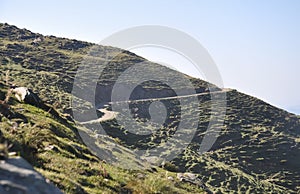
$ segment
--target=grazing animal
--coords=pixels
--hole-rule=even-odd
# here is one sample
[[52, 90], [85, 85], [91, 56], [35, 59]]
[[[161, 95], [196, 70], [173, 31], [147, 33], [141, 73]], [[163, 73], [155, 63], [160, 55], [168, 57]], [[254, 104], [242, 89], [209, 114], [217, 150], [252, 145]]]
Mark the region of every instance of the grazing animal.
[[42, 101], [38, 96], [37, 94], [36, 94], [31, 90], [25, 87], [20, 87], [12, 86], [11, 89], [12, 95], [13, 93], [19, 102], [24, 102], [35, 106], [40, 107], [42, 103]]

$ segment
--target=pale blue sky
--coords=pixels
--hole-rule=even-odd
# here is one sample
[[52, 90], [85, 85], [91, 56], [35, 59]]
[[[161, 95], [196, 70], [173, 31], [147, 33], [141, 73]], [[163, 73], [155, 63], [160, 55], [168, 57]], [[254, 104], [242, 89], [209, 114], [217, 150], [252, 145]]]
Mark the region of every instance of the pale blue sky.
[[[272, 104], [290, 111], [300, 113], [300, 94], [298, 85], [300, 81], [300, 27], [300, 1], [292, 0], [209, 0], [205, 1], [195, 0], [179, 1], [163, 0], [154, 0], [148, 1], [144, 0], [80, 1], [62, 0], [44, 1], [0, 0], [0, 22], [5, 22], [43, 34], [79, 39], [97, 43], [114, 32], [134, 26], [145, 25], [163, 25], [183, 31], [194, 37], [207, 49], [219, 68], [225, 87], [235, 88], [243, 92], [260, 98]], [[163, 55], [158, 56], [150, 49], [137, 52], [153, 60], [164, 61]], [[190, 71], [188, 69], [175, 67], [180, 70]], [[166, 62], [172, 64], [172, 60]]]

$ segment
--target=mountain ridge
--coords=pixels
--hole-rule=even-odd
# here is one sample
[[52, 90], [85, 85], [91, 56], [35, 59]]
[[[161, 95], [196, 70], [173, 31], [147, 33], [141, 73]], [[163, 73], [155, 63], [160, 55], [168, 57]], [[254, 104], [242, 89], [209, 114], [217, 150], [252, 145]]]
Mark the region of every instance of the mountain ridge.
[[[101, 122], [102, 126], [113, 140], [118, 142], [121, 154], [123, 147], [130, 150], [134, 148], [151, 148], [155, 141], [157, 145], [166, 138], [171, 137], [177, 130], [179, 121], [176, 116], [186, 115], [191, 123], [199, 121], [194, 138], [186, 149], [170, 162], [170, 166], [176, 166], [175, 171], [189, 171], [197, 174], [207, 186], [211, 190], [217, 193], [260, 192], [295, 193], [299, 192], [300, 167], [297, 161], [300, 157], [300, 149], [299, 145], [300, 131], [299, 117], [286, 111], [275, 107], [254, 97], [241, 93], [235, 90], [226, 92], [226, 111], [224, 124], [213, 123], [212, 127], [221, 131], [217, 141], [209, 151], [201, 155], [197, 152], [208, 127], [211, 115], [219, 116], [219, 112], [211, 112], [211, 107], [214, 103], [209, 95], [198, 96], [199, 110], [190, 110], [189, 106], [181, 107], [176, 99], [163, 99], [157, 100], [167, 107], [167, 118], [164, 127], [151, 136], [142, 139], [129, 133], [127, 129], [119, 125], [118, 121], [130, 122], [128, 118], [121, 112], [112, 120]], [[57, 103], [56, 107], [62, 112], [71, 114], [72, 106], [70, 102], [74, 77], [83, 57], [88, 53], [94, 44], [50, 36], [44, 36], [4, 24], [0, 24], [0, 59], [2, 72], [10, 71], [12, 82], [35, 89], [44, 101], [51, 104]], [[144, 62], [152, 67], [153, 72], [160, 68], [168, 72], [169, 77], [176, 79], [176, 72], [148, 61], [143, 58], [124, 50], [100, 45], [96, 47], [101, 55], [97, 60], [98, 65], [104, 61], [100, 58], [114, 57], [97, 82], [96, 99], [98, 103], [109, 103], [112, 87], [121, 73], [137, 62]], [[174, 95], [174, 92], [164, 85], [156, 82], [149, 82], [136, 88], [131, 98], [130, 110], [134, 111], [136, 121], [142, 123], [150, 120], [149, 107], [153, 101], [150, 97], [155, 94], [156, 99]], [[208, 87], [214, 91], [221, 91], [220, 89], [204, 81], [189, 77], [195, 88], [197, 93], [203, 93], [208, 91]], [[93, 108], [90, 102], [81, 97], [82, 105], [78, 110], [83, 114]], [[85, 129], [93, 129], [98, 127], [92, 124], [87, 124]], [[103, 150], [108, 154], [119, 156], [116, 152], [109, 150]], [[193, 111], [198, 111], [196, 115], [201, 115], [197, 118]], [[139, 101], [135, 99], [149, 99], [144, 101]], [[170, 149], [177, 149], [171, 145]], [[130, 77], [126, 81], [131, 82]], [[179, 97], [182, 101], [187, 100]], [[140, 72], [136, 72], [138, 77]], [[133, 125], [132, 128], [138, 127]]]

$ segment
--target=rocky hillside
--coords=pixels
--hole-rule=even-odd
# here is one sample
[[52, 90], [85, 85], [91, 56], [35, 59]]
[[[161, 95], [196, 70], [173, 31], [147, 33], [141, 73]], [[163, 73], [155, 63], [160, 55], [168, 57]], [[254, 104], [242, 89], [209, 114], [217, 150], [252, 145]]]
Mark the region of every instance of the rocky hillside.
[[[222, 90], [207, 82], [183, 75], [190, 80], [197, 93], [197, 104], [189, 103], [189, 97], [172, 98], [175, 94], [168, 86], [154, 81], [141, 84], [134, 89], [129, 106], [136, 123], [147, 123], [151, 118], [149, 107], [154, 102], [160, 102], [165, 105], [167, 118], [164, 122], [163, 126], [150, 135], [135, 135], [117, 121], [132, 122], [121, 109], [114, 118], [100, 122], [108, 136], [91, 136], [91, 141], [96, 142], [103, 152], [97, 158], [82, 141], [82, 134], [97, 133], [97, 123], [88, 123], [79, 126], [66, 119], [65, 113], [72, 114], [71, 93], [75, 75], [84, 58], [94, 45], [90, 43], [38, 34], [6, 24], [0, 24], [0, 48], [1, 76], [4, 81], [4, 73], [9, 69], [11, 83], [31, 88], [38, 93], [42, 100], [59, 111], [60, 116], [54, 115], [47, 111], [33, 106], [18, 103], [13, 99], [9, 102], [12, 111], [19, 116], [9, 118], [2, 116], [1, 129], [3, 138], [14, 145], [11, 149], [18, 152], [40, 172], [67, 193], [131, 192], [142, 193], [153, 193], [157, 192], [170, 193], [198, 193], [204, 190], [219, 193], [300, 193], [300, 165], [298, 161], [300, 157], [300, 122], [299, 117], [272, 106], [258, 99], [234, 90]], [[161, 166], [169, 171], [160, 168], [152, 169], [151, 165], [143, 167], [151, 172], [132, 171], [122, 169], [101, 162], [113, 154], [115, 157], [126, 156], [129, 162], [145, 165], [145, 161], [133, 154], [132, 149], [150, 149], [164, 142], [164, 140], [173, 136], [180, 125], [180, 118], [187, 118], [189, 123], [195, 123], [196, 131], [188, 147], [170, 162]], [[97, 81], [95, 97], [96, 105], [107, 103], [109, 108], [118, 102], [110, 102], [112, 88], [120, 75], [133, 64], [144, 62], [152, 70], [162, 69], [174, 84], [180, 73], [154, 63], [127, 51], [105, 46], [97, 46], [97, 56], [91, 58], [98, 65], [103, 65], [106, 58], [111, 60]], [[211, 128], [222, 131], [210, 151], [201, 155], [198, 151], [212, 116], [218, 120], [219, 111], [211, 108], [214, 103], [208, 91], [222, 95], [226, 94], [226, 104], [219, 104], [220, 108], [226, 111], [224, 123], [213, 122]], [[201, 179], [201, 188], [197, 185], [181, 182], [174, 176], [181, 171], [191, 172]], [[82, 96], [76, 96], [83, 101], [77, 111], [84, 112], [94, 108], [91, 102]], [[5, 98], [6, 86], [3, 81], [1, 88], [1, 101]], [[123, 86], [134, 81], [131, 77], [126, 77]], [[145, 127], [150, 130], [158, 123], [152, 123]], [[170, 144], [170, 150], [176, 150], [176, 144]], [[113, 142], [118, 143], [113, 148], [108, 146]], [[136, 76], [142, 76], [142, 72], [136, 72]], [[129, 128], [138, 128], [138, 125], [133, 125]]]
[[[178, 179], [176, 173], [168, 172], [162, 168], [147, 166], [143, 171], [127, 170], [110, 165], [101, 160], [92, 153], [82, 141], [78, 133], [79, 130], [85, 131], [86, 129], [82, 127], [80, 128], [73, 123], [67, 120], [63, 114], [56, 114], [50, 104], [46, 110], [31, 105], [18, 102], [15, 98], [11, 97], [8, 102], [9, 108], [7, 112], [7, 107], [0, 103], [0, 174], [0, 192], [12, 194], [19, 192], [36, 193], [48, 188], [50, 193], [57, 190], [42, 183], [43, 179], [36, 172], [29, 172], [31, 169], [28, 164], [24, 167], [23, 162], [19, 164], [13, 155], [9, 160], [9, 153], [15, 153], [21, 156], [25, 159], [40, 173], [65, 193], [167, 193], [200, 193], [204, 192], [202, 185], [185, 182]], [[7, 94], [7, 87], [0, 80], [0, 99], [3, 100]], [[102, 143], [110, 143], [115, 140], [111, 138], [105, 138]], [[119, 152], [125, 152], [126, 148], [120, 147], [114, 149]], [[22, 176], [22, 181], [18, 180], [11, 182], [16, 176]], [[35, 185], [25, 185], [34, 179]], [[141, 161], [135, 160], [142, 165]], [[24, 168], [28, 170], [22, 170]]]

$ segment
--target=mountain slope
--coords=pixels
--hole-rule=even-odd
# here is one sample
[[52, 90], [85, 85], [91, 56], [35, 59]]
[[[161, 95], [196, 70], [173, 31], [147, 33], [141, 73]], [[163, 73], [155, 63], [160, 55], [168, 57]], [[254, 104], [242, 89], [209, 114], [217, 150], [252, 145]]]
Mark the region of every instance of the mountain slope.
[[[79, 136], [78, 132], [79, 128], [69, 121], [62, 115], [53, 114], [52, 107], [48, 110], [44, 110], [30, 105], [17, 102], [15, 99], [11, 98], [9, 102], [10, 108], [10, 114], [4, 116], [3, 111], [4, 107], [0, 103], [0, 143], [6, 142], [10, 145], [9, 152], [16, 152], [28, 161], [35, 169], [52, 182], [65, 193], [163, 193], [202, 193], [204, 190], [197, 185], [181, 182], [176, 179], [176, 174], [164, 170], [160, 168], [154, 168], [142, 171], [126, 170], [115, 167], [102, 161], [90, 152]], [[3, 100], [7, 92], [5, 85], [0, 80], [0, 99]], [[108, 138], [102, 142], [110, 143], [111, 139]], [[114, 149], [122, 153], [124, 148]], [[7, 191], [6, 189], [6, 193], [14, 193]], [[1, 158], [0, 162], [3, 162]], [[168, 179], [167, 177], [173, 177]]]
[[[118, 142], [119, 153], [125, 153], [129, 150], [144, 148], [148, 149], [163, 142], [164, 139], [169, 138], [175, 133], [179, 126], [180, 118], [184, 116], [192, 123], [198, 123], [196, 132], [189, 146], [178, 156], [171, 161], [171, 166], [177, 167], [169, 170], [182, 171], [189, 171], [198, 174], [206, 185], [215, 192], [230, 193], [246, 192], [253, 193], [264, 193], [268, 192], [281, 193], [295, 193], [300, 192], [300, 165], [298, 161], [300, 157], [300, 122], [297, 116], [272, 106], [258, 99], [239, 92], [235, 90], [224, 91], [204, 81], [186, 76], [192, 83], [197, 93], [198, 104], [187, 103], [184, 107], [179, 102], [189, 102], [189, 98], [178, 97], [178, 99], [171, 98], [176, 94], [167, 86], [154, 81], [141, 84], [136, 87], [131, 97], [129, 107], [135, 114], [134, 118], [137, 124], [129, 127], [137, 128], [139, 123], [145, 123], [151, 119], [149, 112], [150, 104], [157, 100], [166, 106], [168, 118], [166, 119], [162, 128], [152, 135], [144, 136], [134, 135], [117, 122], [132, 123], [121, 109], [114, 119], [101, 122], [102, 126], [111, 139], [109, 140]], [[0, 24], [0, 51], [1, 73], [10, 70], [12, 82], [32, 88], [38, 93], [45, 102], [53, 104], [62, 112], [71, 113], [72, 106], [70, 102], [74, 77], [79, 66], [95, 44], [49, 36], [44, 36], [6, 24]], [[144, 62], [154, 71], [158, 69], [168, 73], [167, 77], [176, 82], [178, 72], [150, 62], [145, 59], [127, 51], [105, 46], [97, 46], [99, 56], [91, 58], [99, 65], [103, 64], [108, 57], [111, 61], [97, 81], [96, 105], [110, 102], [109, 109], [117, 103], [111, 101], [112, 88], [121, 74], [134, 64]], [[209, 94], [208, 89], [212, 92], [216, 91], [226, 95], [227, 104], [220, 104], [226, 111], [224, 123], [213, 123], [212, 128], [221, 131], [220, 135], [210, 151], [201, 155], [199, 153], [199, 147], [202, 141], [212, 115], [218, 117], [219, 111], [211, 112], [214, 102]], [[82, 101], [82, 106], [76, 111], [87, 112], [93, 108], [92, 103], [83, 96], [78, 96]], [[84, 125], [89, 132], [95, 132], [97, 125], [92, 123]], [[105, 148], [105, 154], [112, 154], [118, 156], [117, 152]], [[43, 174], [49, 176], [51, 181], [56, 179], [50, 176], [47, 170], [41, 170]], [[141, 160], [133, 155], [129, 154], [130, 158], [137, 162]], [[123, 84], [133, 81], [128, 76]], [[176, 145], [171, 145], [170, 150], [177, 150]], [[136, 72], [136, 76], [143, 76], [142, 72]], [[190, 110], [195, 106], [199, 106], [198, 110]], [[141, 102], [135, 99], [146, 99]], [[49, 164], [44, 160], [44, 165]], [[68, 148], [63, 147], [62, 151]], [[98, 156], [102, 159], [106, 157]], [[85, 121], [83, 117], [81, 121]]]

